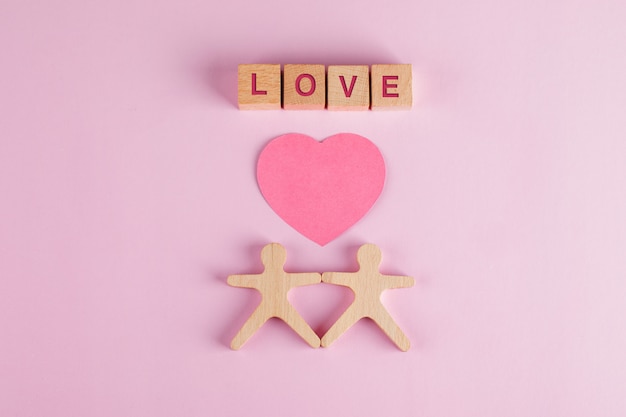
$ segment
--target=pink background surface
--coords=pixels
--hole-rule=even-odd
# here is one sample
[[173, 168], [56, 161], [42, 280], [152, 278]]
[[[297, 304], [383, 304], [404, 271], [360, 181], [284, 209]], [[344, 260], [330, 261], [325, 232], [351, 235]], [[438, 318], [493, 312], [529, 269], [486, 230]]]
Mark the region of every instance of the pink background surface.
[[[314, 3], [275, 1], [2, 1], [0, 15], [0, 416], [316, 416], [323, 415], [465, 417], [594, 416], [626, 416], [626, 61], [624, 50], [626, 5], [620, 1], [318, 1]], [[259, 299], [255, 291], [228, 287], [227, 274], [260, 272], [259, 248], [273, 240], [288, 248], [288, 271], [354, 270], [356, 248], [365, 241], [378, 244], [383, 250], [382, 272], [415, 276], [415, 288], [389, 291], [383, 300], [414, 344], [408, 353], [399, 352], [371, 322], [360, 322], [328, 349], [312, 350], [280, 321], [269, 322], [240, 352], [226, 346]], [[262, 147], [275, 136], [297, 131], [320, 139], [342, 131], [366, 135], [379, 146], [387, 164], [387, 186], [369, 214], [343, 236], [322, 248], [294, 232], [264, 202], [255, 180], [255, 161]], [[242, 112], [236, 109], [236, 64], [257, 62], [342, 64], [413, 63], [416, 106], [409, 112]], [[349, 301], [349, 292], [326, 285], [297, 289], [291, 299], [317, 332], [325, 331]]]

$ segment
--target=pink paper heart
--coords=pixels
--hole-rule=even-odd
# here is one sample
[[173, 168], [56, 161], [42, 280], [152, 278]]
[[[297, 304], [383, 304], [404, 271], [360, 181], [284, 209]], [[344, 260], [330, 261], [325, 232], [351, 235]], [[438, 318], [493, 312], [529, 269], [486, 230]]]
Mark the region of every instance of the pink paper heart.
[[370, 141], [364, 137], [349, 133], [336, 134], [320, 142], [306, 135], [293, 133], [281, 136], [271, 141], [261, 152], [257, 166], [257, 180], [262, 194], [270, 206], [284, 221], [306, 237], [323, 246], [337, 237], [353, 225], [367, 213], [381, 193], [385, 179], [385, 164], [379, 149]]

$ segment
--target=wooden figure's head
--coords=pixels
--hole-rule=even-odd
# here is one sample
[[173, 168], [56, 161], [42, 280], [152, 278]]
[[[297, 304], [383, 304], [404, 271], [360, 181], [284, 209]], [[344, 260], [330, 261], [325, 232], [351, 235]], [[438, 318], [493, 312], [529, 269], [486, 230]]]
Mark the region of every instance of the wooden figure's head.
[[380, 264], [382, 259], [382, 255], [380, 249], [376, 245], [372, 244], [363, 244], [359, 249], [357, 253], [357, 260], [362, 269], [378, 270]]
[[271, 268], [282, 269], [286, 261], [286, 252], [285, 248], [281, 245], [277, 243], [272, 243], [265, 245], [261, 252], [261, 258], [263, 265], [267, 268]]

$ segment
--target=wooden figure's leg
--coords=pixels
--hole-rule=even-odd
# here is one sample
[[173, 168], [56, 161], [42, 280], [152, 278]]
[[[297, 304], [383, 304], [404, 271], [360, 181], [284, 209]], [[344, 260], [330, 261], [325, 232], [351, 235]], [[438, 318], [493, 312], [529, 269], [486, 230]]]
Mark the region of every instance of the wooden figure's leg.
[[311, 347], [316, 348], [320, 347], [320, 340], [319, 336], [315, 333], [309, 325], [302, 317], [293, 306], [289, 305], [287, 307], [288, 310], [287, 313], [284, 317], [279, 317], [287, 324], [311, 346]]
[[346, 331], [359, 320], [363, 317], [357, 314], [353, 304], [349, 307], [331, 327], [321, 339], [321, 344], [324, 348], [329, 346]]
[[383, 331], [397, 346], [401, 351], [408, 351], [410, 347], [410, 342], [406, 335], [402, 331], [385, 308], [382, 305], [374, 311], [373, 311], [370, 317]]
[[231, 343], [231, 349], [236, 350], [240, 349], [247, 340], [271, 317], [262, 309], [260, 305], [247, 320], [239, 331], [233, 339]]

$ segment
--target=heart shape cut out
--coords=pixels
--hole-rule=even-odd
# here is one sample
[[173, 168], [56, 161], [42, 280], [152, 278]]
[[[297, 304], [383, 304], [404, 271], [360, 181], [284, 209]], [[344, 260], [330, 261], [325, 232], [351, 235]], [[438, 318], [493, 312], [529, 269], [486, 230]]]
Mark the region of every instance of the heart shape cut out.
[[370, 209], [378, 198], [384, 186], [386, 171], [382, 155], [376, 145], [365, 137], [350, 133], [343, 133], [331, 136], [321, 142], [303, 134], [293, 133], [280, 136], [269, 142], [259, 156], [257, 167], [257, 181], [262, 194], [272, 209], [288, 224], [306, 237], [322, 246], [335, 239], [362, 218]]

